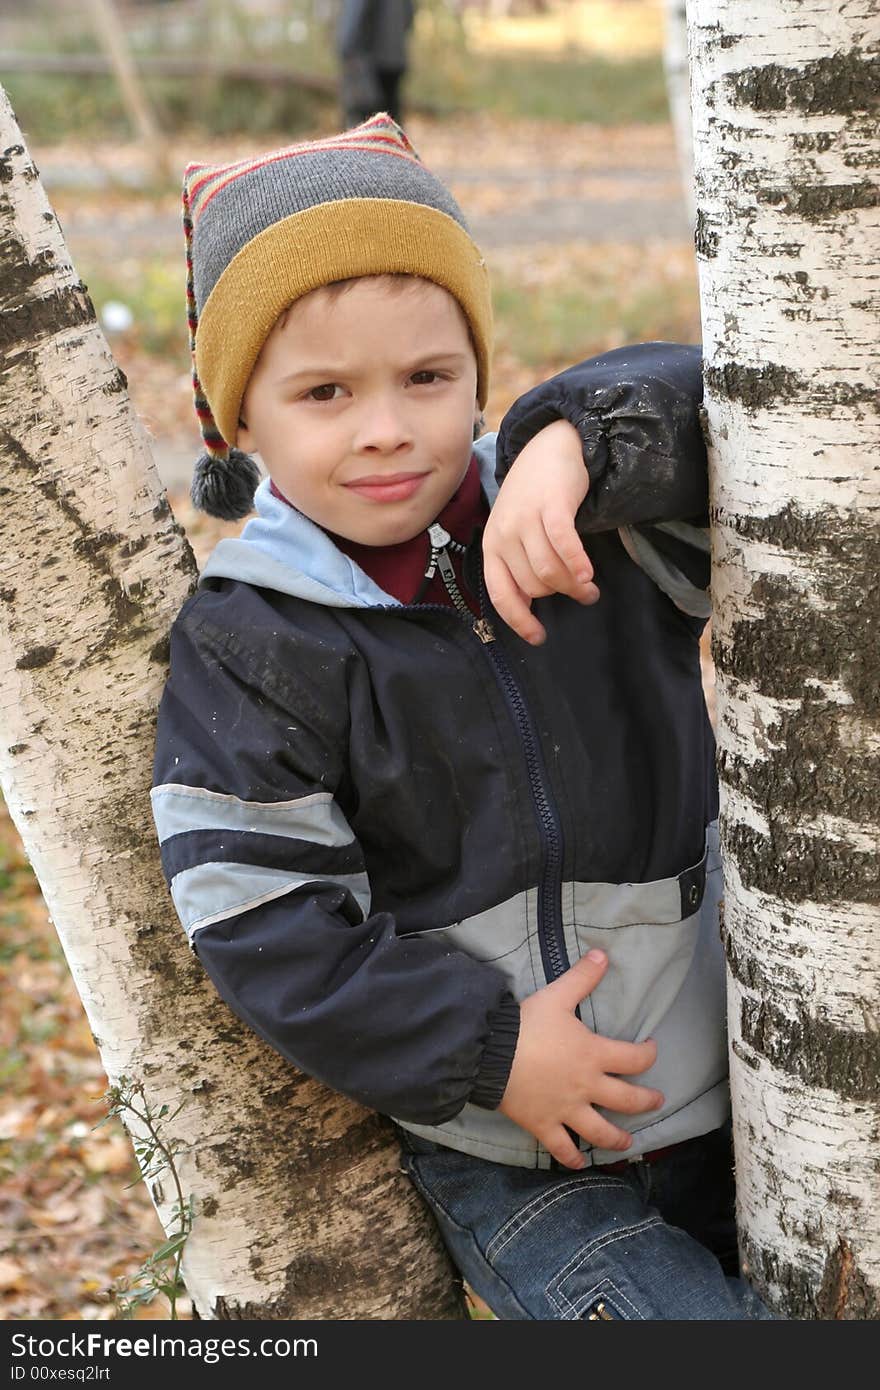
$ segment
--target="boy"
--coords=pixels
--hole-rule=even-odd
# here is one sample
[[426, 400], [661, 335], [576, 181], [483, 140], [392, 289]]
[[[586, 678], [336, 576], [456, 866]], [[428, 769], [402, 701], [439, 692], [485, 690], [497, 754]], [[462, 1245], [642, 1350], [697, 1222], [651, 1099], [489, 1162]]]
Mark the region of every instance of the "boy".
[[[705, 462], [696, 417], [700, 370], [697, 351], [656, 344], [605, 355], [532, 392], [509, 414], [500, 436], [498, 502], [493, 439], [475, 439], [487, 387], [491, 324], [486, 266], [450, 196], [386, 116], [341, 136], [216, 169], [190, 165], [184, 186], [196, 400], [207, 449], [193, 482], [196, 503], [219, 515], [243, 516], [252, 504], [258, 451], [268, 472], [242, 539], [221, 541], [173, 629], [171, 673], [160, 713], [153, 803], [171, 895], [201, 962], [233, 1009], [295, 1065], [396, 1121], [409, 1173], [432, 1208], [461, 1271], [500, 1316], [508, 1318], [745, 1318], [768, 1316], [735, 1274], [730, 1187], [712, 741], [700, 687], [698, 636], [707, 611], [705, 535], [687, 522], [706, 512]], [[573, 521], [593, 539], [601, 597]]]

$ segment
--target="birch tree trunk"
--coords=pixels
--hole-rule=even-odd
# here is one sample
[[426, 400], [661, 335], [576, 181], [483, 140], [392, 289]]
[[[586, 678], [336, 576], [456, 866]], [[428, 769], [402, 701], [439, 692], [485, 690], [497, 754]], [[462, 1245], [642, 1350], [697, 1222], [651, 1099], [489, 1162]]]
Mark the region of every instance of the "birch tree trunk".
[[[36, 873], [112, 1084], [123, 1075], [143, 1083], [151, 1108], [184, 1106], [164, 1136], [183, 1146], [177, 1168], [197, 1213], [183, 1263], [188, 1290], [201, 1318], [308, 1319], [446, 1318], [464, 1316], [461, 1295], [430, 1219], [402, 1173], [388, 1123], [297, 1073], [232, 1016], [207, 982], [174, 915], [160, 870], [148, 799], [155, 713], [165, 674], [168, 626], [197, 577], [192, 554], [169, 509], [141, 429], [77, 275], [7, 102], [0, 90], [0, 492], [0, 777], [5, 798]], [[169, 1230], [173, 1191], [153, 1183], [150, 1191], [164, 1226]]]
[[663, 59], [670, 116], [674, 132], [683, 195], [691, 225], [694, 221], [696, 212], [694, 188], [693, 142], [687, 36], [686, 0], [663, 0], [665, 14]]
[[880, 793], [880, 394], [880, 137], [878, 131], [880, 0], [689, 0], [700, 271], [714, 524], [715, 656], [717, 665], [732, 1076], [741, 1243], [746, 1264], [767, 1301], [789, 1318], [876, 1319], [880, 1314]]

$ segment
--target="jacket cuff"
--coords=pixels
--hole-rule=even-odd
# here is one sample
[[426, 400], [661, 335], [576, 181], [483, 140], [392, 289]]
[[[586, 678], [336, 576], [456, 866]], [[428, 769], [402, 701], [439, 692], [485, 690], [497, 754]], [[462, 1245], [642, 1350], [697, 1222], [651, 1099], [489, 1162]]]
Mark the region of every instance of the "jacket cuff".
[[499, 484], [526, 443], [555, 419], [565, 419], [578, 430], [590, 488], [575, 520], [579, 531], [615, 530], [623, 525], [692, 519], [698, 524], [708, 523], [708, 485], [705, 444], [701, 432], [699, 406], [702, 395], [701, 356], [699, 348], [667, 343], [648, 343], [610, 352], [571, 367], [517, 399], [502, 421], [497, 440], [496, 477]]
[[511, 994], [506, 994], [497, 1007], [488, 1016], [489, 1034], [475, 1082], [469, 1098], [471, 1103], [485, 1109], [495, 1109], [499, 1105], [507, 1085], [518, 1039], [520, 1023], [520, 1006]]

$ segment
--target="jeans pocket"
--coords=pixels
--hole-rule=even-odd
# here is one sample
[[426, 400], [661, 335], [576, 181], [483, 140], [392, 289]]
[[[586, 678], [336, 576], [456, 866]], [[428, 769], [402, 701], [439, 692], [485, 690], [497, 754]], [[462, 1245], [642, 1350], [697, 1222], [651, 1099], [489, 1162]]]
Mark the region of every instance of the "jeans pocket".
[[628, 1273], [628, 1265], [636, 1248], [643, 1247], [646, 1235], [650, 1246], [650, 1234], [654, 1228], [663, 1228], [663, 1221], [656, 1213], [635, 1224], [604, 1233], [581, 1248], [546, 1286], [545, 1293], [555, 1317], [561, 1320], [643, 1320], [652, 1318], [652, 1310], [644, 1304]]

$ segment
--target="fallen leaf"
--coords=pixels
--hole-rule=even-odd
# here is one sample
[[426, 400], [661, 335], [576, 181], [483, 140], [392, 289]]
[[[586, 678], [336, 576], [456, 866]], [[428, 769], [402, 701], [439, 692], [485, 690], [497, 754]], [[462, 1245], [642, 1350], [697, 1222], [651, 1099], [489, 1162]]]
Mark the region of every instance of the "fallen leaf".
[[4, 1257], [0, 1257], [0, 1290], [4, 1291], [15, 1288], [24, 1288], [26, 1283], [26, 1271], [17, 1261]]

